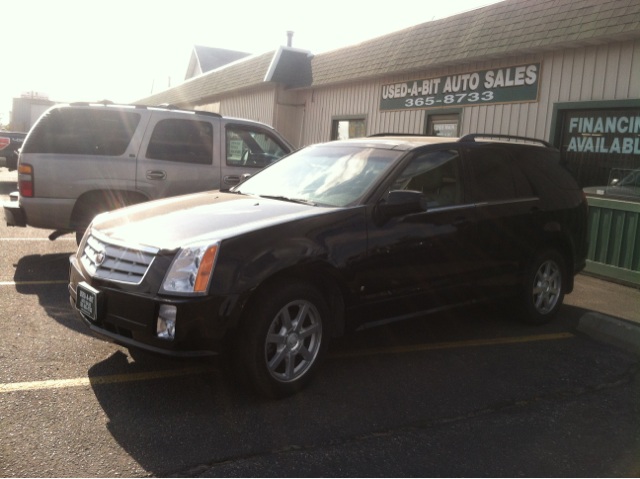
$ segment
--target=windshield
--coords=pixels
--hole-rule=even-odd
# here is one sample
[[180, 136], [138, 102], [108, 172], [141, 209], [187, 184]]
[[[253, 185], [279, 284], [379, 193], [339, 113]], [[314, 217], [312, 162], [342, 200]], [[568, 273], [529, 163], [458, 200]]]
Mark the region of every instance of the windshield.
[[287, 200], [294, 200], [321, 205], [342, 207], [354, 204], [358, 201], [381, 175], [403, 152], [373, 148], [332, 145], [305, 148], [281, 160], [243, 183], [233, 190], [242, 194], [271, 197]]

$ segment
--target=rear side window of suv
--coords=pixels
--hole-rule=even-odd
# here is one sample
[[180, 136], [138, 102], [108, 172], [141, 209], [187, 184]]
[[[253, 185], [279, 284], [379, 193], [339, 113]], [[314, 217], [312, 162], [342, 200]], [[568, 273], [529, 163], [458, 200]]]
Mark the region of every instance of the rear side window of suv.
[[81, 155], [118, 156], [124, 154], [138, 125], [141, 117], [139, 113], [111, 110], [59, 108], [51, 110], [42, 118], [38, 122], [29, 136], [23, 151], [29, 153], [74, 154]]
[[150, 159], [187, 163], [212, 165], [213, 156], [213, 128], [210, 122], [176, 119], [166, 119], [158, 122], [155, 127], [147, 148], [146, 157]]

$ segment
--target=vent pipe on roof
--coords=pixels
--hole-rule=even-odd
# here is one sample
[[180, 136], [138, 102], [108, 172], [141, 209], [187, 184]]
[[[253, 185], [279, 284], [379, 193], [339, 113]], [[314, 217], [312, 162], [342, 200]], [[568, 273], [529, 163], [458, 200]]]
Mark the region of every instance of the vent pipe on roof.
[[294, 32], [292, 31], [287, 31], [287, 47], [292, 47], [292, 39]]

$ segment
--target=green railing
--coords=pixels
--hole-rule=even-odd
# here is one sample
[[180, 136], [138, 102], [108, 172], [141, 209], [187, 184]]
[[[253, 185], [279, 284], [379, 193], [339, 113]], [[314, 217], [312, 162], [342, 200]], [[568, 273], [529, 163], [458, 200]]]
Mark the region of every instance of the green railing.
[[585, 271], [633, 283], [640, 284], [640, 203], [600, 198], [589, 197], [589, 248], [587, 258], [587, 265]]

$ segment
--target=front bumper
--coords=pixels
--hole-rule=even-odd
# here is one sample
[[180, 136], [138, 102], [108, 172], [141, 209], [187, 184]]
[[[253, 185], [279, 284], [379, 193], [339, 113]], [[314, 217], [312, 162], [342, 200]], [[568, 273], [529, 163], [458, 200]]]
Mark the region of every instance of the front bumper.
[[[220, 353], [224, 347], [229, 318], [224, 316], [230, 299], [212, 296], [180, 299], [161, 297], [153, 294], [125, 291], [112, 287], [106, 282], [96, 280], [85, 275], [74, 254], [70, 258], [70, 282], [69, 287], [70, 303], [79, 319], [96, 337], [128, 347], [134, 347], [165, 355], [177, 357], [187, 357], [210, 356]], [[100, 296], [97, 319], [95, 321], [82, 314], [76, 307], [77, 293], [77, 285], [83, 281], [99, 291]], [[156, 329], [159, 309], [164, 303], [177, 306], [176, 333], [175, 339], [169, 340], [158, 338]]]
[[9, 202], [4, 202], [3, 205], [4, 215], [7, 226], [22, 227], [26, 227], [26, 216], [24, 211], [20, 205], [18, 201], [11, 201]]

